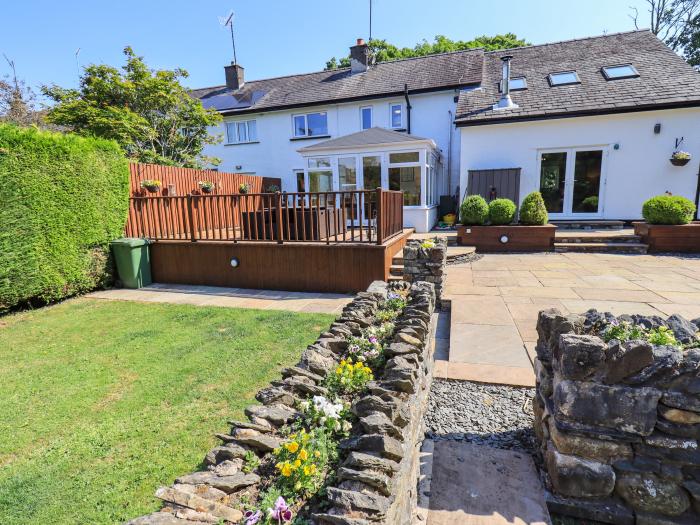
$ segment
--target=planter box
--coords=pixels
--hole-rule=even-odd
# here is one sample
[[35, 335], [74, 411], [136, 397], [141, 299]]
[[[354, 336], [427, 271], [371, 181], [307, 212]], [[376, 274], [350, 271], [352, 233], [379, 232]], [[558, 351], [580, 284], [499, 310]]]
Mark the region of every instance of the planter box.
[[695, 222], [684, 225], [653, 225], [643, 222], [634, 222], [635, 235], [641, 236], [642, 241], [649, 246], [648, 251], [652, 253], [669, 252], [700, 253], [700, 222]]
[[503, 226], [469, 226], [459, 225], [457, 233], [457, 244], [468, 246], [475, 246], [478, 252], [526, 252], [553, 251], [556, 226], [548, 224], [541, 226], [507, 225]]

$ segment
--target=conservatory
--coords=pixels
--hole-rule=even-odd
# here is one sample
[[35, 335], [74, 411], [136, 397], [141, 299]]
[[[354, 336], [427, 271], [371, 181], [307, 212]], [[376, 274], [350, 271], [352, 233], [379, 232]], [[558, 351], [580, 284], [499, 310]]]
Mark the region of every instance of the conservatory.
[[433, 140], [377, 127], [321, 142], [298, 150], [304, 159], [304, 170], [297, 171], [297, 190], [312, 192], [370, 190], [378, 188], [404, 191], [404, 227], [414, 227], [417, 232], [428, 232], [437, 222], [439, 196], [443, 175], [443, 170], [440, 152]]

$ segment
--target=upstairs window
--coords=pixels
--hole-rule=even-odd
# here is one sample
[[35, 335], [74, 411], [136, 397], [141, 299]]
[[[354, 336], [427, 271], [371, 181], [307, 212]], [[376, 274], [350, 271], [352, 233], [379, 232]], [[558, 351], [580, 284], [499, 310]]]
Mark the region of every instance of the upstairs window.
[[403, 108], [402, 104], [390, 104], [390, 122], [391, 128], [396, 129], [403, 128]]
[[603, 76], [608, 80], [612, 80], [630, 78], [635, 78], [639, 76], [639, 74], [635, 68], [632, 65], [628, 64], [627, 65], [607, 66], [603, 67], [602, 70]]
[[227, 129], [227, 144], [237, 144], [257, 142], [257, 128], [255, 120], [248, 120], [250, 121], [231, 122], [227, 123], [226, 127]]
[[318, 112], [314, 113], [294, 115], [293, 116], [294, 138], [305, 137], [324, 136], [328, 135], [327, 116], [327, 112]]
[[[525, 77], [515, 77], [510, 79], [509, 86], [510, 84], [510, 90], [513, 91], [523, 90], [527, 89], [527, 83]], [[499, 83], [499, 92], [503, 93], [503, 84], [502, 79]]]
[[570, 85], [575, 84], [580, 84], [580, 80], [576, 71], [566, 71], [564, 72], [560, 72], [552, 73], [548, 75], [548, 79], [551, 86]]
[[371, 106], [370, 106], [360, 108], [361, 129], [364, 130], [371, 128], [373, 124], [372, 122], [373, 118], [373, 110]]

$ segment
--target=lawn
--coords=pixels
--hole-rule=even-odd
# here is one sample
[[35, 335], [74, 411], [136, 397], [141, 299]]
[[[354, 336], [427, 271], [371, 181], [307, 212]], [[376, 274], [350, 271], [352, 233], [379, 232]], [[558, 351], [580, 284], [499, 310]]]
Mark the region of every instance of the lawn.
[[333, 320], [331, 315], [91, 300], [82, 298], [46, 308], [0, 318], [0, 522], [4, 525], [44, 523], [61, 524], [117, 524], [160, 507], [152, 494], [158, 486], [171, 483], [177, 475], [196, 470], [208, 450], [217, 443], [212, 433], [227, 430], [226, 419], [243, 417], [243, 408], [254, 401], [254, 393], [277, 375], [282, 367], [297, 362], [301, 351]]

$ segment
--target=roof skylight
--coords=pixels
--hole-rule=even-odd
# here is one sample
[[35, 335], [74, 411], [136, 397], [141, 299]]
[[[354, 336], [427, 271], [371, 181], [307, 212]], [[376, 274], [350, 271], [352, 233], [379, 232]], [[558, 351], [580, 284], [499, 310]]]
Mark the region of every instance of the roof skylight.
[[552, 73], [548, 75], [548, 79], [551, 86], [555, 86], [575, 84], [579, 84], [580, 80], [576, 71], [565, 71], [563, 72], [558, 72]]
[[603, 67], [601, 70], [604, 76], [608, 80], [612, 80], [630, 78], [634, 78], [639, 76], [639, 74], [635, 68], [630, 64], [626, 64], [627, 65], [607, 66]]

